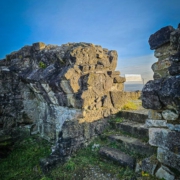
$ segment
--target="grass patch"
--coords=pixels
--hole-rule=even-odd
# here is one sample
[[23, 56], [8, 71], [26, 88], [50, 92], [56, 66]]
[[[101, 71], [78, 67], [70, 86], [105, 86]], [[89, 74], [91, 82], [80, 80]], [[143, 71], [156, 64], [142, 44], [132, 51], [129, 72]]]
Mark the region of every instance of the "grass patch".
[[[5, 180], [49, 180], [79, 180], [83, 179], [86, 174], [92, 173], [92, 168], [95, 173], [103, 174], [111, 180], [115, 175], [117, 179], [124, 179], [129, 180], [136, 175], [132, 170], [118, 166], [117, 164], [111, 161], [107, 160], [98, 153], [101, 146], [108, 145], [107, 139], [103, 140], [101, 138], [97, 138], [88, 146], [77, 151], [77, 153], [72, 156], [65, 164], [57, 166], [51, 170], [48, 174], [44, 175], [41, 170], [39, 164], [40, 159], [46, 157], [50, 154], [50, 144], [46, 141], [36, 136], [31, 136], [25, 138], [15, 145], [14, 149], [9, 156], [5, 159], [0, 159], [0, 179]], [[110, 144], [114, 147], [117, 148], [117, 144]]]
[[109, 123], [123, 122], [125, 119], [122, 117], [113, 117], [115, 118], [111, 118], [109, 121]]
[[138, 107], [134, 102], [130, 101], [128, 101], [122, 108], [122, 110], [137, 110], [138, 108]]
[[13, 150], [8, 156], [7, 158], [3, 159], [0, 160], [0, 176], [2, 180], [22, 180], [26, 179], [33, 180], [38, 180], [42, 178], [43, 176], [39, 164], [40, 159], [49, 155], [50, 153], [50, 144], [46, 141], [36, 136], [32, 136], [24, 139], [20, 142], [16, 143]]
[[[85, 175], [90, 173], [89, 171], [91, 168], [96, 169], [97, 166], [98, 168], [98, 174], [99, 170], [101, 174], [110, 175], [108, 176], [112, 177], [116, 174], [117, 178], [122, 179], [124, 178], [128, 180], [134, 176], [134, 172], [131, 170], [119, 166], [115, 163], [104, 159], [103, 157], [99, 156], [98, 152], [101, 145], [102, 145], [107, 142], [101, 141], [98, 137], [97, 139], [87, 147], [82, 149], [78, 151], [76, 155], [72, 156], [71, 159], [62, 166], [57, 167], [52, 170], [48, 175], [48, 177], [52, 179], [65, 180], [70, 180], [75, 179], [79, 180], [84, 178]], [[96, 148], [93, 148], [95, 143], [100, 145], [100, 146]]]

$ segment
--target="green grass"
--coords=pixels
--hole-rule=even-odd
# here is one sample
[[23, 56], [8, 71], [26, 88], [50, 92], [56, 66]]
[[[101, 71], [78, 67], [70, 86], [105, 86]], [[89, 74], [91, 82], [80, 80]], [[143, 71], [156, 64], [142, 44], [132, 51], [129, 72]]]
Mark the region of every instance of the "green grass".
[[[43, 174], [40, 168], [39, 163], [40, 159], [47, 157], [50, 153], [50, 144], [46, 141], [36, 136], [29, 136], [31, 137], [26, 137], [22, 140], [16, 144], [13, 150], [7, 158], [0, 160], [0, 179], [5, 180], [73, 180], [81, 180], [87, 172], [90, 172], [89, 168], [94, 168], [98, 167], [100, 169], [100, 173], [106, 174], [110, 174], [112, 178], [115, 175], [119, 179], [125, 180], [123, 179], [129, 180], [136, 175], [133, 171], [127, 168], [124, 168], [111, 161], [107, 160], [103, 157], [98, 154], [100, 146], [108, 145], [107, 139], [104, 140], [99, 137], [95, 139], [91, 144], [86, 147], [79, 150], [63, 165], [59, 165], [55, 167], [47, 174]], [[118, 148], [118, 144], [109, 144], [111, 147]], [[154, 178], [147, 177], [148, 179], [153, 180]]]
[[8, 156], [7, 158], [3, 159], [0, 160], [0, 179], [5, 180], [22, 180], [26, 179], [31, 180], [40, 180], [43, 175], [40, 168], [39, 163], [40, 159], [49, 155], [50, 153], [50, 146], [48, 142], [39, 138], [35, 136], [31, 137], [28, 137], [21, 141], [16, 144], [13, 150]]
[[[98, 167], [101, 169], [101, 173], [115, 175], [121, 179], [122, 177], [127, 179], [127, 180], [134, 176], [134, 172], [131, 170], [127, 168], [123, 168], [114, 163], [110, 161], [108, 161], [103, 158], [98, 154], [99, 148], [93, 149], [92, 148], [92, 147], [94, 143], [93, 143], [89, 145], [89, 146], [78, 151], [76, 155], [72, 156], [72, 158], [62, 166], [56, 167], [56, 168], [52, 170], [50, 174], [48, 174], [48, 177], [52, 179], [64, 180], [79, 179], [83, 179], [85, 173], [92, 167]], [[98, 137], [94, 142], [98, 144], [99, 142], [101, 146], [103, 143]]]

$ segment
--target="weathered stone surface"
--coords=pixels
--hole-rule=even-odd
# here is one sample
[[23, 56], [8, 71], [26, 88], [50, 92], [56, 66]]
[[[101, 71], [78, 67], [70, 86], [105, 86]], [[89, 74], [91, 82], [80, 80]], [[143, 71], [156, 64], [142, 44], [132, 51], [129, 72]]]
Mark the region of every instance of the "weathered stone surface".
[[146, 114], [142, 114], [134, 112], [123, 111], [119, 111], [118, 114], [119, 116], [125, 118], [123, 119], [127, 119], [134, 122], [145, 123], [145, 122], [148, 117]]
[[165, 179], [166, 180], [174, 180], [175, 178], [174, 174], [171, 170], [170, 172], [170, 169], [164, 166], [161, 166], [156, 173], [156, 177]]
[[180, 87], [180, 76], [172, 76], [165, 79], [162, 79], [164, 78], [158, 80], [150, 81], [145, 85], [142, 91], [142, 104], [144, 108], [156, 110], [163, 108], [161, 107], [166, 107], [170, 104], [173, 108], [178, 110], [179, 113], [180, 111], [180, 99], [179, 101], [180, 93], [179, 91]]
[[45, 44], [42, 42], [37, 42], [39, 43], [34, 43], [33, 45], [33, 49], [37, 51], [40, 50], [44, 49], [45, 48]]
[[170, 56], [170, 61], [173, 62], [177, 63], [180, 62], [180, 52], [179, 52], [174, 55]]
[[[35, 43], [31, 46], [26, 46], [17, 51], [6, 56], [6, 59], [0, 61], [0, 135], [8, 134], [13, 129], [17, 127], [28, 129], [30, 134], [38, 134], [42, 137], [52, 142], [56, 143], [50, 158], [42, 162], [44, 169], [48, 169], [52, 165], [65, 160], [74, 152], [81, 147], [88, 143], [89, 140], [100, 134], [108, 125], [106, 118], [107, 117], [118, 112], [126, 101], [123, 84], [125, 79], [119, 76], [120, 72], [115, 70], [117, 63], [117, 51], [110, 51], [99, 46], [88, 43], [70, 43], [59, 46], [55, 45], [47, 45], [40, 42]], [[122, 99], [116, 99], [120, 97]]]
[[175, 62], [172, 62], [170, 67], [168, 68], [169, 72], [170, 75], [174, 76], [175, 75], [179, 75], [180, 73], [180, 63], [178, 62], [179, 63]]
[[[179, 171], [180, 163], [180, 145], [179, 141], [180, 135], [180, 126], [179, 122], [180, 106], [180, 67], [180, 29], [178, 24], [178, 29], [175, 29], [170, 26], [165, 27], [161, 29], [154, 34], [150, 36], [149, 40], [150, 48], [155, 50], [154, 54], [158, 59], [158, 61], [152, 65], [152, 69], [154, 72], [154, 81], [151, 81], [146, 84], [142, 91], [142, 95], [143, 105], [146, 108], [156, 110], [154, 116], [151, 110], [152, 118], [146, 121], [146, 125], [149, 127], [160, 127], [158, 128], [149, 128], [149, 143], [153, 146], [157, 146], [158, 148], [157, 158], [160, 163], [166, 165], [171, 168], [174, 168]], [[175, 176], [173, 174], [167, 167], [161, 166], [161, 168], [157, 171], [156, 175], [158, 178], [171, 179], [175, 179]], [[156, 117], [160, 111], [162, 116], [163, 117]]]
[[145, 124], [146, 124], [147, 127], [167, 127], [167, 121], [165, 120], [159, 120], [147, 119]]
[[131, 152], [139, 154], [149, 156], [147, 155], [152, 155], [155, 151], [155, 149], [154, 149], [146, 143], [144, 143], [140, 140], [136, 138], [129, 137], [118, 135], [111, 135], [109, 136], [108, 137], [108, 138], [110, 141], [119, 143], [129, 151], [131, 151]]
[[163, 112], [162, 110], [162, 115], [165, 120], [177, 120], [179, 116], [180, 115], [175, 112], [171, 110], [164, 110]]
[[179, 51], [180, 49], [179, 45], [180, 41], [179, 42], [180, 38], [180, 29], [177, 29], [171, 33], [170, 37], [170, 41], [171, 49], [174, 50]]
[[161, 60], [157, 62], [156, 62], [151, 66], [153, 67], [151, 67], [154, 72], [158, 72], [160, 70], [166, 69], [165, 70], [171, 65], [169, 60], [167, 59], [163, 59], [165, 60]]
[[167, 44], [165, 44], [156, 49], [155, 48], [154, 55], [157, 59], [158, 58], [163, 57], [164, 60], [166, 56], [167, 58], [170, 54], [170, 46], [168, 42]]
[[168, 69], [171, 65], [170, 61], [168, 59], [168, 58], [164, 60], [160, 60], [152, 65], [152, 67], [151, 67], [154, 73], [154, 76], [153, 77], [155, 80], [158, 79], [165, 77], [168, 77], [169, 75], [169, 69]]
[[[115, 96], [110, 95], [110, 92], [116, 94], [120, 93], [123, 100], [123, 86], [124, 78], [119, 76], [120, 72], [114, 71], [117, 63], [117, 52], [105, 50], [101, 46], [97, 46], [87, 43], [71, 43], [60, 46], [52, 45], [46, 45], [40, 42], [41, 43], [35, 43], [31, 46], [26, 46], [17, 51], [10, 54], [1, 62], [0, 71], [0, 91], [1, 95], [0, 104], [0, 111], [3, 111], [0, 122], [1, 122], [4, 129], [10, 128], [16, 124], [31, 123], [37, 124], [36, 129], [41, 132], [42, 136], [46, 136], [43, 129], [48, 129], [54, 132], [56, 121], [62, 123], [68, 119], [73, 119], [67, 116], [60, 118], [59, 120], [58, 116], [54, 117], [54, 114], [60, 114], [56, 112], [66, 112], [66, 108], [62, 110], [64, 107], [73, 108], [72, 111], [76, 112], [73, 116], [78, 118], [81, 122], [87, 121], [91, 122], [110, 115], [117, 112], [125, 100], [121, 101], [120, 99], [115, 102]], [[79, 114], [79, 109], [81, 112], [81, 117], [75, 114]], [[46, 127], [41, 127], [43, 123], [45, 123]], [[50, 134], [55, 137], [57, 135]], [[60, 110], [57, 109], [61, 106]]]
[[112, 91], [111, 93], [110, 91], [111, 100], [112, 98], [112, 103], [114, 107], [114, 108], [119, 109], [124, 105], [122, 104], [126, 104], [124, 103], [128, 101], [126, 99], [123, 92], [116, 91]]
[[142, 162], [141, 167], [142, 171], [144, 171], [152, 175], [154, 175], [156, 169], [158, 165], [158, 160], [153, 156], [151, 156], [151, 157], [143, 159]]
[[150, 48], [153, 50], [154, 49], [156, 49], [164, 44], [168, 43], [169, 41], [170, 43], [170, 33], [175, 29], [171, 26], [167, 26], [163, 28], [162, 28], [158, 31], [150, 36], [149, 41]]
[[176, 153], [180, 153], [180, 142], [179, 140], [180, 136], [180, 132], [174, 131], [168, 130], [170, 129], [156, 128], [150, 128], [149, 131], [149, 144], [155, 146], [157, 146], [161, 148], [166, 149], [172, 152]]
[[127, 166], [132, 169], [136, 168], [135, 167], [135, 159], [128, 155], [124, 153], [119, 150], [107, 147], [101, 147], [99, 153], [101, 154], [99, 155], [105, 156], [110, 159], [116, 162], [122, 166], [128, 167]]
[[167, 127], [171, 130], [178, 131], [180, 132], [180, 124], [174, 124], [176, 125], [167, 123]]
[[180, 155], [176, 153], [174, 153], [168, 150], [162, 148], [158, 148], [157, 155], [157, 159], [162, 163], [179, 171], [180, 173]]
[[162, 118], [162, 117], [161, 113], [154, 110], [149, 110], [148, 115], [148, 119], [161, 120]]
[[121, 123], [117, 123], [116, 122], [115, 127], [118, 129], [125, 132], [130, 133], [133, 135], [137, 136], [141, 138], [145, 138], [148, 137], [148, 130], [147, 126], [146, 128], [144, 124], [131, 121], [125, 121]]
[[179, 90], [180, 88], [180, 76], [172, 76], [174, 77], [169, 77], [165, 79], [163, 79], [161, 80], [162, 84], [161, 85], [161, 89], [158, 94], [159, 94], [160, 101], [161, 101], [164, 106], [166, 106], [171, 105], [175, 110], [177, 109], [179, 113], [180, 111], [180, 98], [179, 100], [180, 94]]
[[160, 92], [161, 84], [161, 80], [157, 80], [153, 81], [148, 81], [143, 88], [142, 93], [142, 104], [144, 108], [150, 109], [157, 110], [162, 108], [162, 102], [161, 104], [158, 94], [159, 90]]

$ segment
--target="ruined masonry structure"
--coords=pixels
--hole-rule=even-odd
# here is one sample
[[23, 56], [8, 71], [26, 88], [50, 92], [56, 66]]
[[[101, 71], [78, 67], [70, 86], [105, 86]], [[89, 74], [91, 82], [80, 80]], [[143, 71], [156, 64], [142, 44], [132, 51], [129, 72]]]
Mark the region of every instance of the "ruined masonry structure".
[[130, 94], [123, 92], [125, 78], [120, 77], [120, 72], [115, 70], [117, 62], [117, 52], [106, 49], [96, 45], [85, 43], [69, 43], [61, 46], [51, 45], [46, 45], [43, 43], [35, 43], [31, 46], [25, 46], [18, 51], [10, 53], [6, 58], [0, 61], [0, 135], [11, 134], [16, 127], [24, 127], [29, 128], [31, 134], [37, 133], [44, 138], [56, 142], [53, 153], [57, 155], [57, 159], [63, 157], [67, 156], [80, 147], [93, 137], [101, 133], [107, 125], [107, 121], [106, 117], [119, 111]]
[[172, 26], [168, 26], [161, 29], [155, 33], [150, 36], [149, 41], [150, 46], [152, 50], [156, 50], [154, 54], [158, 61], [152, 65], [152, 69], [154, 72], [154, 80], [148, 82], [143, 89], [142, 94], [142, 99], [144, 108], [150, 109], [148, 118], [146, 121], [146, 125], [150, 127], [149, 132], [149, 143], [153, 146], [158, 147], [157, 152], [157, 158], [161, 166], [156, 172], [155, 175], [160, 178], [164, 178], [170, 180], [174, 179], [173, 171], [175, 170], [180, 173], [180, 108], [180, 25], [176, 30]]

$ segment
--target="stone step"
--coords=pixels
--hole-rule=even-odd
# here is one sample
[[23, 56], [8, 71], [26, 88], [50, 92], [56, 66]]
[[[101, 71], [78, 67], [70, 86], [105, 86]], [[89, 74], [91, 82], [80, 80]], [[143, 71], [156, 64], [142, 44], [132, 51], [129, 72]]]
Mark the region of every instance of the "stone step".
[[119, 150], [113, 148], [107, 147], [101, 147], [99, 151], [99, 154], [106, 157], [111, 160], [118, 163], [120, 165], [126, 167], [130, 167], [128, 168], [134, 169], [135, 167], [136, 162], [135, 158], [132, 157]]
[[116, 142], [122, 145], [126, 149], [130, 152], [142, 155], [143, 156], [150, 156], [156, 152], [156, 149], [148, 144], [148, 143], [143, 142], [140, 140], [136, 138], [120, 135], [110, 135], [106, 137], [112, 142]]
[[148, 128], [144, 126], [146, 125], [144, 124], [131, 121], [126, 121], [128, 120], [122, 122], [118, 122], [114, 123], [115, 128], [124, 132], [132, 135], [133, 136], [138, 136], [136, 137], [144, 139], [147, 138], [147, 140], [149, 136], [148, 135]]
[[146, 113], [142, 113], [135, 111], [137, 112], [129, 111], [119, 111], [117, 116], [122, 117], [125, 119], [129, 119], [128, 120], [141, 123], [145, 123], [146, 119], [148, 119], [148, 115], [146, 111]]

